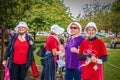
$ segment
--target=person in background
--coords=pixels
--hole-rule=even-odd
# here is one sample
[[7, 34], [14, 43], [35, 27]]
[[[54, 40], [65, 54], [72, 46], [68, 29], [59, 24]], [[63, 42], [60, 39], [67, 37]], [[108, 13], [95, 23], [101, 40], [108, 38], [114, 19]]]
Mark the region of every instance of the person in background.
[[[3, 63], [2, 61], [3, 66], [8, 66], [8, 67], [10, 71], [10, 80], [25, 80], [25, 79], [29, 66], [31, 66], [31, 64], [34, 60], [33, 54], [33, 50], [35, 50], [35, 46], [33, 42], [32, 38], [29, 34], [28, 36], [27, 30], [28, 32], [28, 27], [26, 23], [26, 22], [21, 21], [17, 26], [18, 30], [18, 32], [12, 36], [11, 40], [8, 45], [3, 58]], [[8, 60], [8, 64], [7, 62]]]
[[110, 42], [110, 48], [113, 48], [114, 46], [115, 41], [115, 37], [112, 37], [112, 38]]
[[78, 57], [78, 53], [80, 46], [81, 42], [86, 39], [80, 35], [80, 34], [82, 30], [82, 29], [81, 25], [77, 22], [72, 22], [72, 24], [71, 22], [67, 28], [67, 32], [68, 32], [70, 36], [66, 43], [65, 48], [65, 69], [66, 67], [65, 76], [65, 80], [82, 80], [80, 79], [81, 75], [81, 69], [80, 71], [81, 62]]
[[56, 63], [57, 59], [56, 59], [58, 54], [60, 53], [59, 50], [60, 52], [59, 45], [58, 35], [62, 34], [64, 31], [65, 30], [57, 25], [52, 25], [54, 26], [51, 26], [50, 34], [47, 39], [46, 42], [46, 46], [45, 44], [46, 51], [45, 56], [43, 62], [43, 68], [41, 78], [41, 80], [56, 80]]
[[117, 36], [114, 41], [114, 49], [115, 49], [117, 44], [120, 44], [120, 35], [117, 35]]
[[88, 39], [83, 41], [80, 46], [79, 54], [79, 58], [82, 62], [82, 66], [81, 64], [82, 70], [82, 80], [101, 80], [105, 79], [103, 77], [103, 68], [102, 66], [103, 62], [107, 60], [107, 55], [108, 55], [104, 42], [100, 39], [99, 39], [95, 36], [98, 31], [95, 23], [93, 22], [89, 22], [85, 28], [84, 31], [87, 35], [88, 33]]
[[62, 51], [58, 54], [58, 58], [57, 62], [58, 66], [58, 72], [57, 70], [58, 75], [56, 76], [61, 77], [63, 77], [63, 73], [65, 65], [65, 52], [64, 47], [65, 43], [64, 42], [64, 38], [60, 37], [59, 40], [60, 45], [59, 43], [60, 51]]

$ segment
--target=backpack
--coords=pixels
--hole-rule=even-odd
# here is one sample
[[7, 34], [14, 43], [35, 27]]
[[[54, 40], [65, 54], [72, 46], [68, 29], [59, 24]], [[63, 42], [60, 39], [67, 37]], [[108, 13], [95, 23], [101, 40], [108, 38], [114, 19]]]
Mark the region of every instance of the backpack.
[[46, 50], [44, 45], [41, 45], [40, 48], [37, 53], [38, 56], [43, 57], [45, 56]]

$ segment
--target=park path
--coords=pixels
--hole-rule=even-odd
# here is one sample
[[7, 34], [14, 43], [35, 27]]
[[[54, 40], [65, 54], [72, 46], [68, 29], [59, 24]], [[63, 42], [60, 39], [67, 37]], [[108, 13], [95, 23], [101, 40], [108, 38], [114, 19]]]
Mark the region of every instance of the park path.
[[[25, 80], [40, 80], [40, 76], [42, 71], [42, 66], [37, 66], [39, 73], [39, 77], [38, 78], [34, 78], [31, 71], [31, 68], [29, 68], [27, 75]], [[55, 80], [65, 80], [61, 77], [57, 77], [57, 79]]]

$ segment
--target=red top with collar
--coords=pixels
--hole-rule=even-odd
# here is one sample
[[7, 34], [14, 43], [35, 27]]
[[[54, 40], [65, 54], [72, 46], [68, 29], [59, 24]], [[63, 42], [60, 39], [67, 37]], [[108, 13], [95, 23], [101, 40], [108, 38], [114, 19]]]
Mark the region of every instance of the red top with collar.
[[22, 42], [17, 38], [14, 45], [14, 51], [13, 62], [17, 64], [26, 64], [27, 60], [28, 51], [29, 45], [27, 40]]

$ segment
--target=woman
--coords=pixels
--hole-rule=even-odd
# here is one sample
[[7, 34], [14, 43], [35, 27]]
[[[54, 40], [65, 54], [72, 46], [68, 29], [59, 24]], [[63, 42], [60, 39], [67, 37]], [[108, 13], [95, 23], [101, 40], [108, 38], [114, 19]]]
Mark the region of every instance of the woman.
[[66, 43], [65, 50], [65, 58], [66, 64], [65, 65], [66, 69], [65, 76], [65, 80], [82, 80], [80, 79], [81, 75], [81, 71], [80, 68], [81, 62], [79, 60], [78, 55], [78, 51], [80, 46], [79, 46], [81, 43], [85, 38], [83, 38], [80, 34], [80, 33], [82, 30], [82, 29], [81, 25], [77, 22], [73, 22], [71, 23], [70, 23], [67, 29], [67, 31], [71, 36]]
[[103, 80], [103, 69], [102, 64], [105, 60], [106, 62], [107, 56], [107, 52], [104, 42], [100, 39], [99, 39], [95, 36], [98, 31], [95, 23], [93, 22], [89, 22], [86, 27], [85, 26], [84, 32], [88, 34], [88, 39], [83, 41], [80, 46], [81, 46], [80, 49], [79, 53], [80, 57], [79, 57], [82, 62], [82, 67], [81, 65], [82, 69], [82, 79], [85, 80]]
[[43, 69], [41, 77], [41, 80], [56, 80], [56, 70], [55, 72], [56, 68], [55, 70], [56, 64], [56, 60], [58, 59], [56, 59], [60, 49], [59, 48], [58, 35], [63, 33], [64, 31], [64, 29], [59, 27], [58, 25], [54, 25], [51, 27], [50, 34], [47, 39], [46, 42], [46, 47], [45, 45], [46, 51], [45, 56], [43, 62]]
[[[18, 30], [18, 31], [11, 39], [11, 41], [10, 41], [8, 46], [7, 47], [5, 54], [3, 58], [3, 63], [2, 61], [3, 66], [9, 65], [8, 66], [8, 67], [10, 70], [10, 80], [25, 80], [26, 74], [28, 70], [29, 67], [34, 60], [33, 53], [33, 51], [35, 48], [34, 44], [30, 35], [28, 35], [27, 30], [28, 32], [28, 27], [26, 23], [27, 22], [19, 22], [18, 26], [17, 24]], [[8, 57], [9, 59], [8, 64], [7, 61]]]

